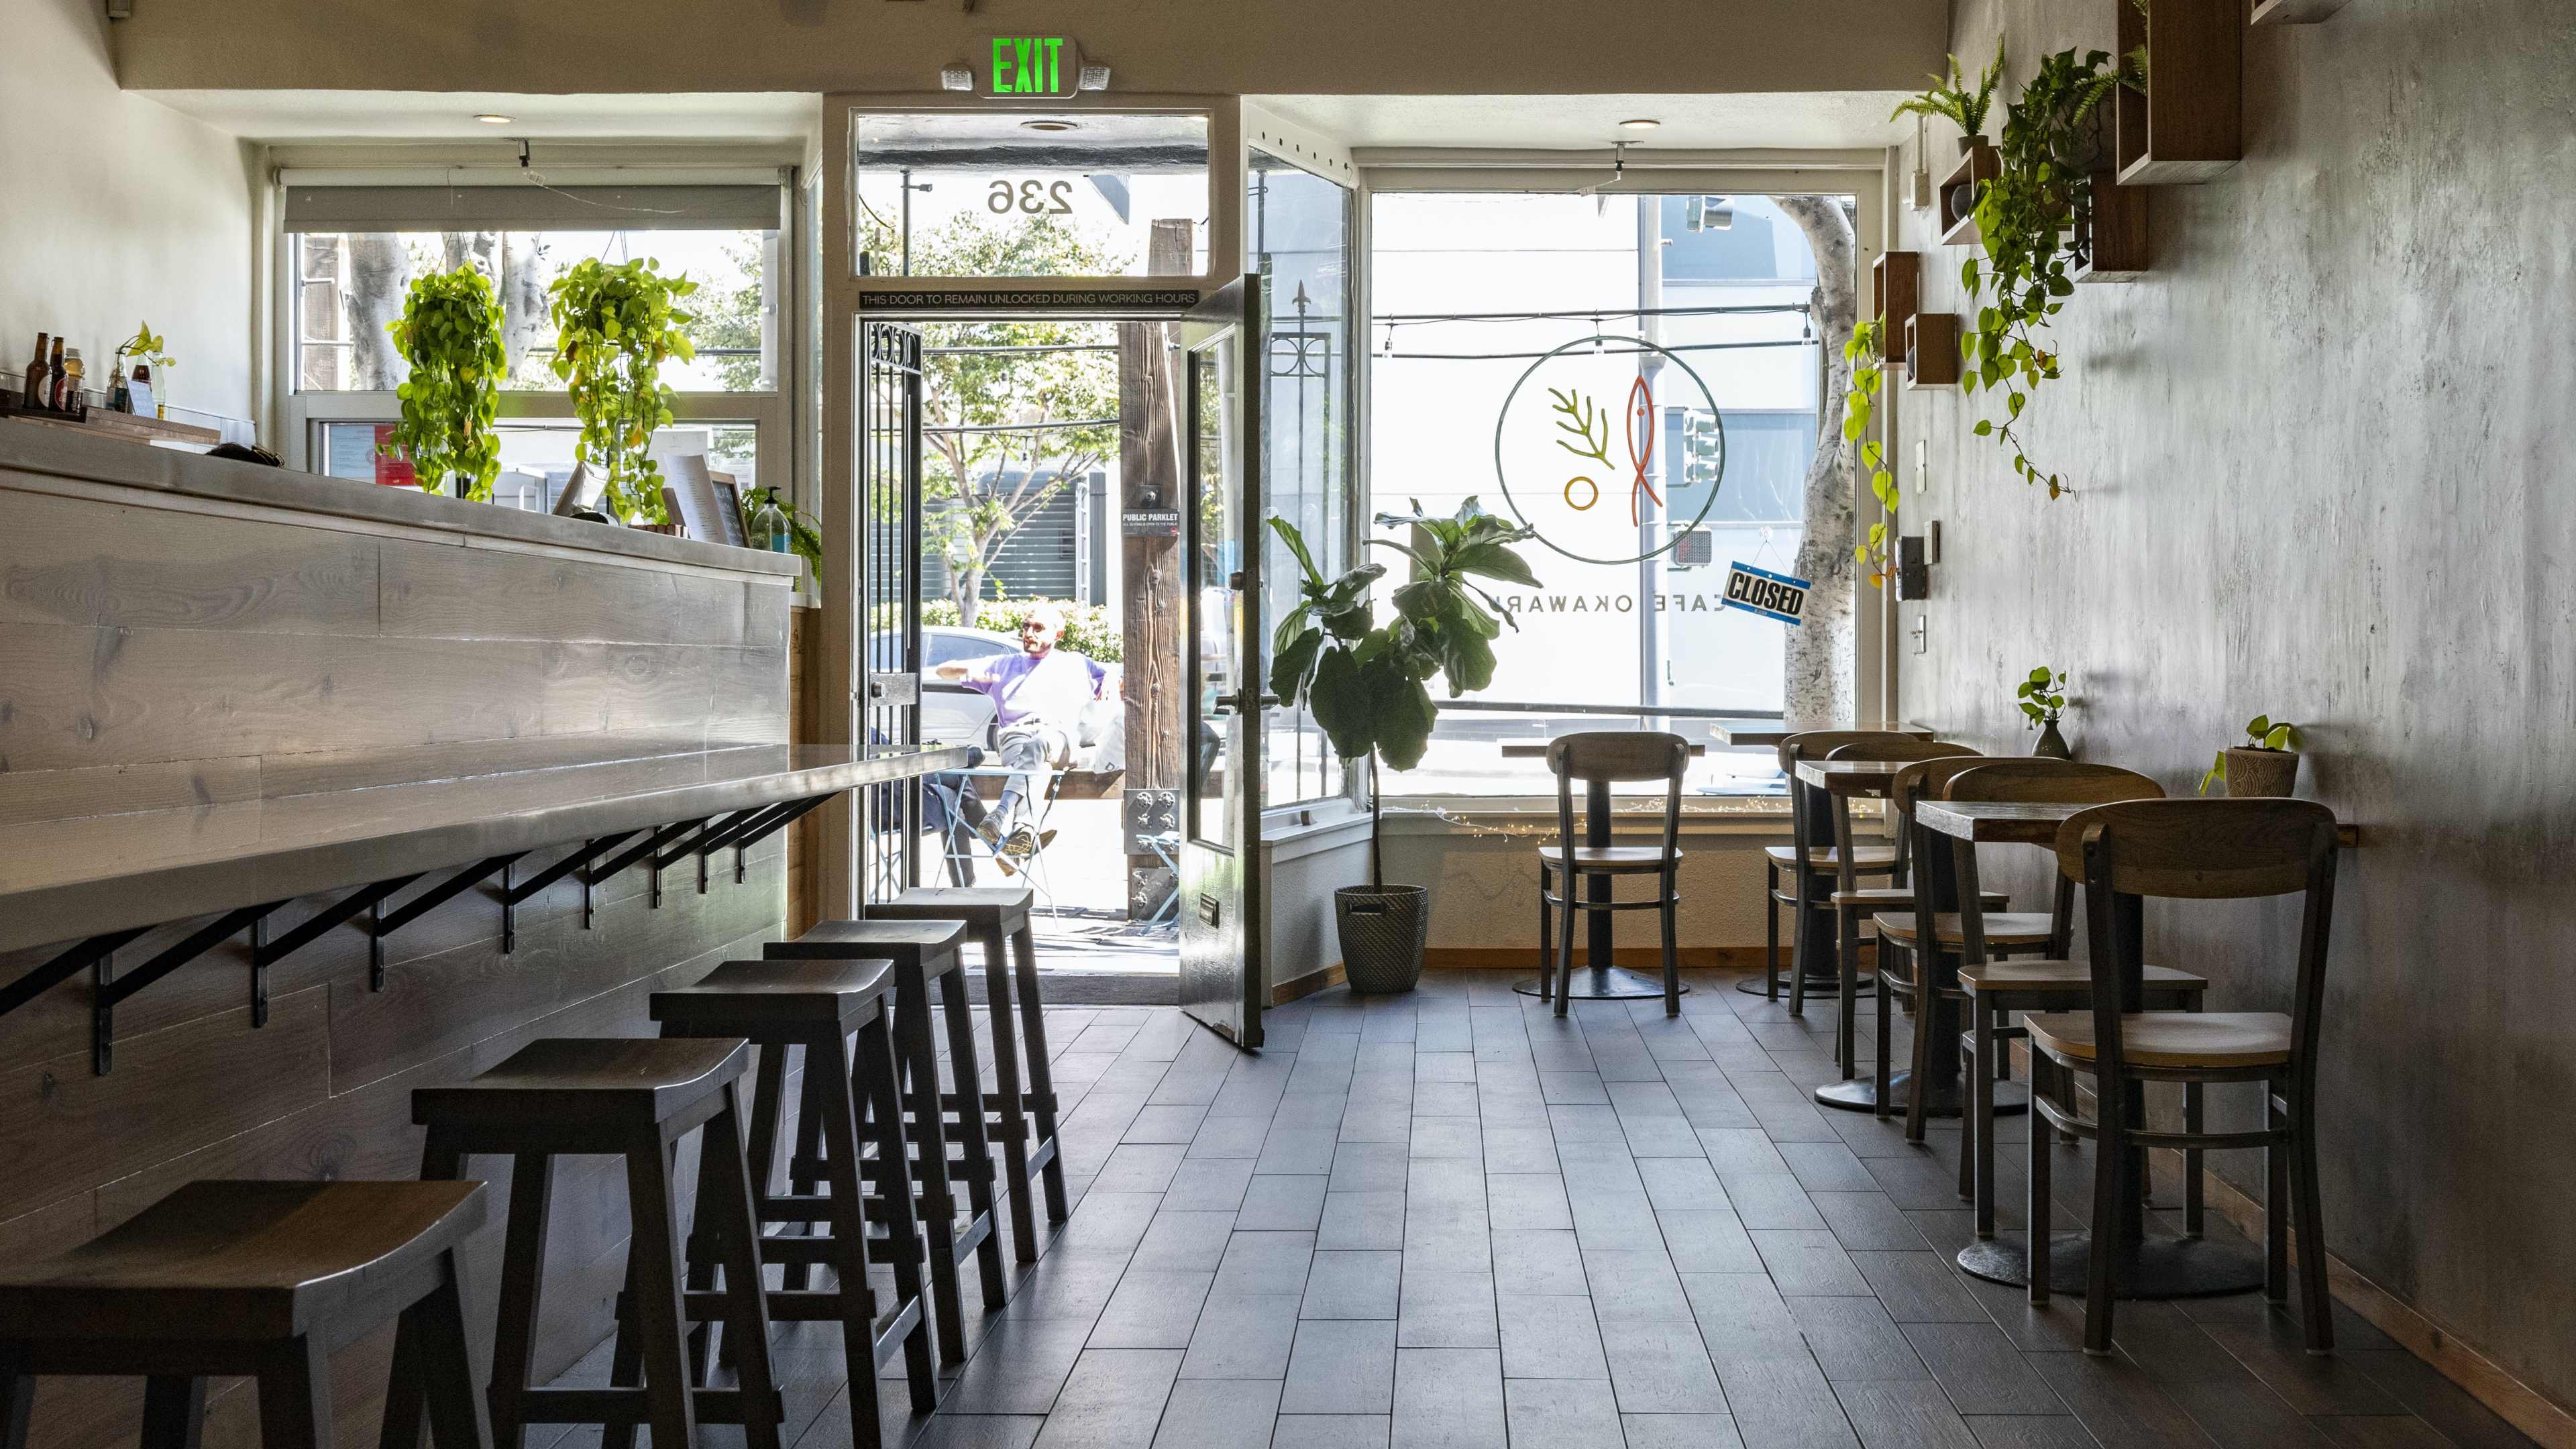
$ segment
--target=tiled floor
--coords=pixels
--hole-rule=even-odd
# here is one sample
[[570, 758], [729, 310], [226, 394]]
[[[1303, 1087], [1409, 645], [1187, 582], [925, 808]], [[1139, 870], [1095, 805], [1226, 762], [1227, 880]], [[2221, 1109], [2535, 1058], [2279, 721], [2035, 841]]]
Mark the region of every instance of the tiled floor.
[[[886, 1383], [888, 1441], [947, 1449], [1295, 1449], [1871, 1446], [2491, 1446], [2529, 1442], [2364, 1322], [2338, 1309], [2338, 1353], [2309, 1358], [2293, 1320], [2256, 1296], [2122, 1307], [2114, 1358], [2080, 1353], [2081, 1299], [2038, 1310], [1949, 1266], [1973, 1219], [1955, 1196], [1956, 1126], [1913, 1149], [1896, 1124], [1812, 1107], [1808, 1089], [1831, 1076], [1829, 1003], [1799, 1020], [1721, 977], [1698, 978], [1678, 1021], [1652, 1003], [1587, 1003], [1562, 1022], [1512, 992], [1504, 972], [1437, 973], [1411, 996], [1357, 999], [1337, 990], [1271, 1012], [1269, 1050], [1245, 1056], [1167, 1008], [1049, 1010], [1077, 1210], [1001, 1311], [968, 1326], [978, 1345], [932, 1419], [905, 1420], [900, 1384]], [[851, 1437], [832, 1329], [805, 1324], [777, 1330], [795, 1449], [846, 1449]], [[2000, 1166], [2007, 1205], [2024, 1190], [2018, 1152]], [[2079, 1195], [2091, 1179], [2071, 1163], [2054, 1180]]]

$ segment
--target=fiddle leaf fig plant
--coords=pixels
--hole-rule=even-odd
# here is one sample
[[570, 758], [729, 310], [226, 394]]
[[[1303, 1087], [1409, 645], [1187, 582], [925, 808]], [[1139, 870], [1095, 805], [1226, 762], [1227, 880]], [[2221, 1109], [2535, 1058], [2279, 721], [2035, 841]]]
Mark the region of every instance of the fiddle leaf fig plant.
[[695, 351], [685, 329], [696, 317], [679, 304], [698, 289], [684, 274], [662, 275], [656, 259], [647, 257], [612, 266], [590, 257], [563, 271], [550, 286], [551, 317], [559, 332], [551, 370], [564, 380], [581, 427], [579, 454], [601, 478], [608, 511], [631, 522], [668, 523], [658, 464], [648, 452], [653, 432], [672, 420], [672, 389], [660, 383], [660, 369], [668, 359], [692, 360]]
[[[1378, 526], [1409, 526], [1413, 541], [1367, 540], [1406, 556], [1411, 577], [1391, 595], [1394, 618], [1378, 625], [1372, 593], [1388, 566], [1372, 561], [1325, 580], [1297, 528], [1275, 515], [1268, 521], [1300, 567], [1299, 600], [1278, 622], [1272, 638], [1271, 690], [1286, 707], [1307, 706], [1346, 765], [1372, 758], [1395, 770], [1412, 769], [1423, 757], [1439, 713], [1428, 682], [1442, 676], [1452, 699], [1490, 686], [1497, 666], [1491, 642], [1517, 623], [1499, 600], [1472, 581], [1479, 576], [1537, 588], [1538, 580], [1512, 546], [1535, 536], [1532, 529], [1486, 511], [1470, 496], [1452, 517], [1414, 513], [1378, 515]], [[1371, 880], [1383, 887], [1377, 840], [1382, 807], [1372, 779]]]
[[409, 460], [421, 490], [436, 493], [445, 482], [454, 496], [489, 503], [499, 471], [499, 440], [496, 426], [499, 385], [508, 368], [503, 340], [504, 317], [488, 279], [469, 264], [451, 272], [422, 275], [411, 282], [402, 315], [387, 325], [396, 349], [409, 365], [408, 378], [396, 388], [402, 416], [379, 451]]
[[1855, 558], [1868, 568], [1871, 584], [1882, 589], [1894, 571], [1889, 550], [1890, 525], [1902, 496], [1884, 459], [1883, 444], [1868, 435], [1876, 398], [1884, 384], [1885, 363], [1884, 350], [1885, 318], [1877, 317], [1858, 322], [1844, 348], [1844, 356], [1852, 365], [1852, 379], [1845, 397], [1845, 416], [1842, 427], [1844, 440], [1857, 444], [1859, 462], [1866, 472], [1872, 492], [1889, 518], [1871, 523], [1865, 540], [1855, 547]]
[[[2298, 726], [2286, 721], [2274, 721], [2266, 715], [2258, 715], [2246, 725], [2247, 742], [2239, 748], [2296, 754], [2304, 747], [2304, 739]], [[2200, 784], [2199, 793], [2206, 794], [2212, 784], [2226, 781], [2227, 749], [2223, 748], [2216, 753], [2213, 765]]]
[[1969, 83], [1956, 54], [1948, 57], [1948, 76], [1934, 76], [1932, 89], [1901, 102], [1890, 115], [1890, 121], [1907, 114], [1953, 120], [1967, 137], [1980, 137], [2005, 65], [2004, 49], [2000, 39], [1995, 58], [1978, 78], [1974, 90], [1968, 89]]

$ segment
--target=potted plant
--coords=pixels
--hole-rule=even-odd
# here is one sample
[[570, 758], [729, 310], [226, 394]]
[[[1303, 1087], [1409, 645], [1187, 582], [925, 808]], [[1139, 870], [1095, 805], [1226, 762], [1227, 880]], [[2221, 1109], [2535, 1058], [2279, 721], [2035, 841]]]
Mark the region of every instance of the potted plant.
[[2020, 708], [2031, 724], [2041, 728], [2041, 736], [2033, 751], [2034, 756], [2071, 760], [2071, 751], [2058, 728], [2067, 700], [2065, 695], [2066, 675], [2044, 665], [2033, 670], [2017, 687], [2016, 696]]
[[[1329, 581], [1319, 573], [1299, 532], [1283, 518], [1269, 520], [1301, 568], [1300, 600], [1274, 628], [1271, 688], [1285, 706], [1308, 706], [1347, 768], [1365, 760], [1403, 771], [1420, 763], [1439, 713], [1427, 685], [1436, 674], [1445, 678], [1451, 699], [1490, 686], [1496, 666], [1491, 643], [1513, 619], [1497, 600], [1469, 580], [1476, 575], [1536, 588], [1538, 581], [1511, 545], [1533, 537], [1535, 531], [1483, 510], [1471, 496], [1452, 517], [1380, 514], [1377, 525], [1412, 527], [1413, 541], [1368, 540], [1403, 554], [1411, 563], [1411, 578], [1392, 593], [1393, 619], [1377, 625], [1372, 590], [1387, 566], [1366, 562]], [[1384, 884], [1381, 851], [1382, 799], [1374, 769], [1370, 775], [1370, 884], [1336, 891], [1336, 921], [1347, 980], [1354, 993], [1409, 991], [1419, 979], [1429, 926], [1427, 887]]]
[[658, 465], [648, 450], [654, 431], [671, 420], [672, 390], [659, 381], [660, 366], [669, 359], [692, 360], [695, 351], [683, 328], [696, 318], [678, 304], [698, 288], [683, 275], [662, 275], [654, 258], [642, 258], [611, 266], [592, 257], [565, 270], [549, 287], [551, 317], [559, 332], [551, 370], [565, 382], [581, 428], [578, 456], [601, 478], [607, 512], [632, 524], [668, 525]]
[[437, 493], [444, 484], [451, 496], [489, 503], [499, 471], [499, 442], [496, 427], [499, 384], [506, 371], [502, 313], [488, 280], [469, 264], [451, 272], [422, 275], [410, 284], [402, 315], [387, 325], [396, 349], [409, 365], [409, 378], [396, 388], [402, 415], [380, 452], [409, 460], [420, 489]]
[[1972, 92], [1957, 56], [1948, 56], [1948, 76], [1933, 76], [1934, 86], [1931, 90], [1903, 101], [1891, 114], [1891, 120], [1906, 114], [1949, 119], [1963, 130], [1960, 146], [1963, 155], [1988, 141], [1982, 133], [2005, 63], [2004, 47], [2000, 40], [1994, 60], [1980, 76]]
[[176, 359], [168, 354], [166, 339], [150, 330], [147, 322], [139, 322], [137, 334], [116, 349], [120, 371], [129, 359], [134, 367], [134, 382], [130, 389], [126, 411], [137, 411], [133, 394], [134, 387], [150, 400], [152, 415], [166, 419], [167, 380]]
[[2206, 794], [2212, 783], [2225, 782], [2229, 797], [2287, 797], [2293, 794], [2303, 737], [2298, 727], [2288, 722], [2274, 722], [2266, 715], [2258, 715], [2246, 725], [2247, 744], [2221, 749], [2200, 785], [2200, 793]]

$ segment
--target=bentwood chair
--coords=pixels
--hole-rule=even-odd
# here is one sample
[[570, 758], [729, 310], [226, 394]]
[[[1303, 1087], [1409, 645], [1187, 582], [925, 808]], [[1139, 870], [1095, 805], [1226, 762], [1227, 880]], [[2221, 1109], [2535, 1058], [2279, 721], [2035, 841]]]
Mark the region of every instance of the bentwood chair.
[[[1683, 777], [1690, 757], [1688, 742], [1676, 734], [1651, 732], [1595, 731], [1562, 736], [1549, 744], [1548, 760], [1558, 782], [1560, 839], [1539, 851], [1541, 911], [1541, 999], [1546, 1000], [1553, 986], [1555, 1016], [1566, 1016], [1572, 979], [1575, 912], [1658, 911], [1666, 1015], [1680, 1015], [1676, 917], [1678, 872], [1682, 859], [1677, 840]], [[1663, 839], [1659, 846], [1584, 846], [1575, 833], [1573, 784], [1578, 778], [1588, 785], [1660, 779], [1666, 783]], [[1587, 884], [1619, 875], [1652, 875], [1658, 888], [1651, 899], [1624, 901], [1583, 899]], [[1558, 927], [1551, 980], [1547, 939], [1552, 907]]]
[[[1854, 743], [1910, 742], [1912, 737], [1890, 731], [1806, 731], [1783, 739], [1777, 747], [1778, 766], [1786, 779], [1791, 811], [1792, 845], [1766, 847], [1766, 999], [1777, 1002], [1781, 985], [1779, 907], [1793, 907], [1791, 953], [1793, 1010], [1799, 1009], [1799, 990], [1794, 978], [1805, 975], [1810, 924], [1827, 889], [1826, 880], [1837, 875], [1840, 861], [1824, 838], [1831, 825], [1824, 817], [1809, 818], [1810, 790], [1798, 783], [1795, 768], [1802, 758], [1823, 758], [1835, 748]], [[1856, 847], [1852, 864], [1857, 874], [1903, 880], [1903, 866], [1897, 847]], [[1789, 872], [1789, 886], [1783, 890], [1782, 871]]]
[[[2012, 1013], [2072, 1009], [2088, 999], [2092, 977], [2087, 963], [2065, 959], [2066, 936], [2052, 936], [2050, 957], [2035, 959], [1987, 959], [1981, 931], [1967, 932], [1957, 975], [1966, 1024], [1958, 1043], [1970, 1093], [1964, 1112], [1959, 1191], [1976, 1202], [1978, 1237], [1995, 1235], [1995, 1083], [2010, 1079], [2009, 1043], [2027, 1034], [2012, 1022]], [[2162, 787], [2148, 776], [2116, 767], [2038, 758], [1991, 761], [1958, 773], [1943, 788], [1949, 802], [2039, 802], [2092, 805], [2163, 797]], [[2145, 1004], [2149, 1010], [2199, 1010], [2207, 979], [2167, 967], [2144, 967]], [[2186, 1163], [2186, 1228], [2195, 1236], [2201, 1229], [2200, 1153], [2194, 1151]], [[2058, 877], [2053, 918], [2062, 931], [2071, 918], [2074, 882]], [[2186, 1123], [2198, 1126], [2202, 1089], [2186, 1087]], [[1952, 840], [1953, 860], [1976, 849], [1970, 842]], [[1974, 878], [1976, 861], [1968, 860], [1963, 875]]]
[[[2313, 801], [2266, 799], [2148, 800], [2097, 806], [2069, 818], [2057, 833], [2058, 868], [2084, 886], [2093, 967], [2090, 1010], [2037, 1014], [2025, 1018], [2033, 1048], [2057, 1070], [2094, 1076], [2098, 1111], [2092, 1121], [2033, 1093], [2030, 1173], [2030, 1301], [2042, 1305], [2049, 1295], [2051, 1128], [2095, 1139], [2096, 1152], [2084, 1346], [2090, 1354], [2110, 1353], [2119, 1255], [2101, 1247], [2133, 1238], [2145, 1151], [2264, 1148], [2267, 1156], [2266, 1295], [2277, 1304], [2289, 1297], [2288, 1228], [2295, 1219], [2306, 1347], [2316, 1353], [2333, 1347], [2316, 1151], [2317, 1060], [2337, 856], [2336, 817]], [[2183, 1013], [2139, 1011], [2146, 900], [2236, 900], [2301, 894], [2303, 908], [2289, 1012]], [[2258, 1082], [2263, 1084], [2266, 1126], [2242, 1132], [2157, 1131], [2146, 1123], [2143, 1086], [2152, 1082]]]
[[[1935, 877], [1926, 873], [1946, 859], [1933, 853], [1926, 834], [1915, 824], [1914, 811], [1920, 800], [1938, 798], [1952, 776], [1991, 762], [1987, 757], [1970, 754], [1937, 757], [1910, 765], [1890, 780], [1889, 804], [1905, 846], [1914, 857], [1918, 872], [1914, 886], [1870, 919], [1878, 933], [1875, 972], [1875, 1114], [1883, 1119], [1893, 1113], [1892, 1018], [1900, 1001], [1914, 1017], [1911, 1061], [1925, 1062], [1931, 1041], [1929, 999], [1922, 991], [1923, 968], [1913, 926], [1918, 905], [1927, 912], [1938, 895]], [[1927, 1114], [1918, 1072], [1911, 1080], [1907, 1097], [1908, 1139], [1922, 1142]], [[2002, 893], [1981, 893], [1980, 902], [2001, 912], [2008, 902]]]
[[[1828, 813], [1819, 830], [1831, 843], [1828, 847], [1834, 862], [1834, 886], [1828, 897], [1835, 919], [1839, 1011], [1837, 1057], [1847, 1077], [1854, 1072], [1852, 1039], [1857, 990], [1857, 953], [1861, 925], [1877, 911], [1906, 909], [1912, 905], [1913, 888], [1907, 884], [1910, 844], [1900, 835], [1894, 845], [1894, 868], [1889, 886], [1864, 888], [1858, 885], [1858, 844], [1850, 838], [1848, 802], [1825, 795], [1821, 801]], [[1824, 759], [1902, 762], [1978, 755], [1972, 747], [1948, 741], [1901, 738], [1896, 740], [1852, 742], [1826, 752]], [[1791, 1015], [1803, 1015], [1806, 980], [1803, 971], [1792, 978]]]

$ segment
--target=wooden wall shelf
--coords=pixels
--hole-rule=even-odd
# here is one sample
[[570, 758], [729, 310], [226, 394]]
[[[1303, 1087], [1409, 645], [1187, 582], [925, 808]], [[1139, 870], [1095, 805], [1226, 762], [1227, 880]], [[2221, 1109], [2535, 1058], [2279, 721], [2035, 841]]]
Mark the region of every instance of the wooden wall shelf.
[[2117, 53], [2125, 57], [2141, 44], [2147, 47], [2148, 90], [2144, 95], [2124, 85], [2116, 89], [2116, 177], [2124, 186], [2202, 183], [2232, 168], [2242, 158], [2242, 47], [2246, 0], [2154, 0], [2153, 24], [2126, 0], [2117, 6]]
[[2314, 23], [2328, 19], [2343, 8], [2348, 0], [2254, 0], [2249, 23], [2255, 25], [2274, 25]]
[[2088, 245], [2088, 262], [2073, 274], [2078, 283], [2106, 283], [2134, 281], [2151, 269], [2149, 211], [2152, 188], [2118, 185], [2111, 171], [2105, 170], [2092, 174], [2092, 212], [2079, 223], [2089, 235], [2082, 238]]
[[1961, 381], [1960, 320], [1957, 314], [1918, 312], [1906, 323], [1903, 333], [1906, 387], [1954, 386]]
[[1942, 245], [1976, 245], [1981, 239], [1975, 218], [1976, 183], [1994, 180], [2000, 176], [2000, 155], [1990, 146], [1979, 145], [1963, 155], [1956, 166], [1942, 182], [1937, 197]]
[[1921, 258], [1919, 253], [1908, 251], [1889, 251], [1881, 254], [1872, 264], [1872, 315], [1883, 323], [1880, 346], [1885, 350], [1902, 339], [1905, 326], [1919, 310], [1921, 291]]

